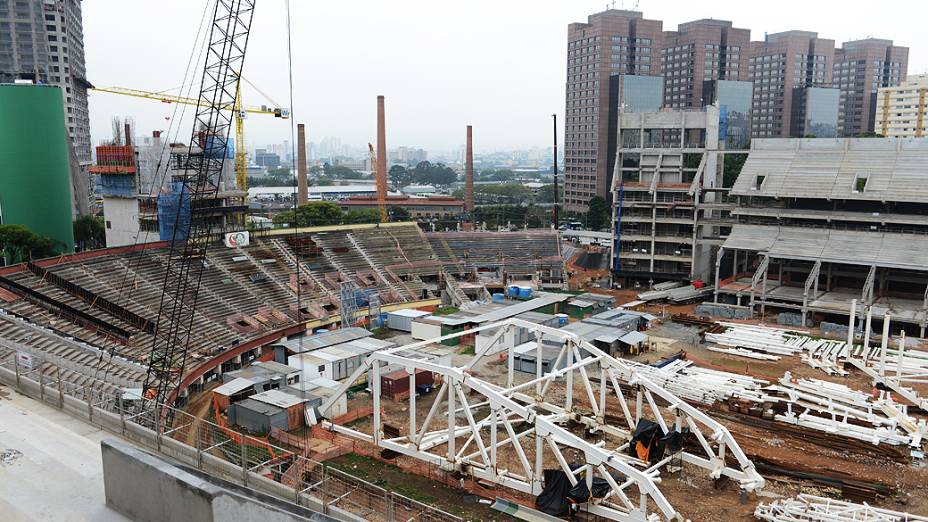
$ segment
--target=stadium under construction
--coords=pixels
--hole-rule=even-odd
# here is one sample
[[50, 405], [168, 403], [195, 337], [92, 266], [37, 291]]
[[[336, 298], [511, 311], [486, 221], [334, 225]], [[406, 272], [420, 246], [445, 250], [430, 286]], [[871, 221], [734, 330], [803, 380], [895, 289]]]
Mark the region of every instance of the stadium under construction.
[[[475, 219], [474, 127], [461, 122], [463, 197], [394, 196], [388, 193], [385, 97], [376, 97], [376, 141], [368, 145], [373, 186], [310, 187], [305, 126], [295, 125], [294, 187], [273, 187], [279, 199], [261, 210], [294, 212], [290, 224], [251, 214], [241, 120], [248, 111], [288, 119], [290, 109], [242, 106], [240, 85], [255, 1], [219, 1], [208, 4], [200, 92], [191, 98], [136, 91], [129, 95], [195, 107], [189, 143], [155, 132], [147, 150], [133, 141], [131, 129], [96, 149], [94, 166], [79, 162], [59, 123], [66, 119], [60, 91], [33, 80], [0, 86], [0, 113], [15, 116], [15, 124], [0, 120], [0, 209], [3, 224], [23, 224], [57, 241], [46, 257], [6, 248], [0, 281], [0, 520], [433, 521], [498, 520], [860, 522], [927, 521], [928, 315], [925, 169], [928, 161], [927, 139], [755, 139], [746, 150], [725, 150], [723, 109], [618, 113], [616, 131], [610, 230], [559, 229], [556, 168], [551, 226], [489, 231]], [[75, 250], [71, 216], [86, 213], [85, 169], [95, 177], [108, 248]], [[301, 206], [365, 208], [376, 223], [297, 227]], [[387, 202], [407, 201], [419, 222], [392, 219]], [[736, 176], [724, 166], [735, 159], [745, 160]], [[452, 224], [436, 232], [437, 217]]]

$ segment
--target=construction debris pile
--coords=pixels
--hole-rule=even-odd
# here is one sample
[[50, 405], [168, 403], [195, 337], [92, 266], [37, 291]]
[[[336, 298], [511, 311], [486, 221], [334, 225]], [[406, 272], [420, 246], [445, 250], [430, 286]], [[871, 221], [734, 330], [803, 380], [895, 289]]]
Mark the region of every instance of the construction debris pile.
[[770, 522], [927, 522], [928, 518], [907, 513], [877, 508], [864, 504], [858, 504], [805, 494], [800, 494], [795, 497], [787, 499], [781, 499], [769, 504], [760, 504], [756, 509], [754, 515], [757, 519]]

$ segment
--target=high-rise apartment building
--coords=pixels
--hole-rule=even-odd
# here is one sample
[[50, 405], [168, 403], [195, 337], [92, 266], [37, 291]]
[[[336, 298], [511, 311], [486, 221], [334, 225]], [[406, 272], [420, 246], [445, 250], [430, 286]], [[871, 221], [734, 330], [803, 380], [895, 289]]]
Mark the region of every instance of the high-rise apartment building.
[[863, 133], [874, 131], [874, 123], [877, 110], [877, 93], [880, 88], [899, 85], [906, 76], [908, 56], [908, 48], [893, 45], [893, 40], [869, 38], [861, 40], [845, 42], [841, 48], [835, 51], [833, 70], [833, 86], [840, 89], [839, 136], [853, 137]]
[[589, 16], [587, 23], [573, 23], [568, 26], [568, 51], [567, 64], [565, 142], [565, 206], [568, 211], [586, 212], [588, 201], [594, 196], [608, 198], [616, 152], [615, 121], [620, 102], [613, 90], [619, 88], [619, 82], [610, 80], [612, 76], [627, 75], [660, 76], [660, 50], [662, 46], [662, 22], [644, 19], [641, 12], [611, 9]]
[[[898, 85], [907, 68], [907, 48], [895, 46], [891, 40], [871, 39], [848, 42], [836, 51], [835, 42], [808, 31], [789, 31], [767, 35], [762, 42], [750, 42], [750, 30], [737, 28], [729, 21], [705, 19], [680, 24], [675, 31], [661, 31], [662, 21], [644, 19], [640, 11], [608, 10], [590, 16], [587, 22], [568, 25], [568, 54], [566, 91], [565, 206], [568, 211], [584, 212], [593, 195], [605, 196], [613, 174], [616, 144], [617, 113], [633, 111], [638, 104], [650, 105], [657, 82], [616, 78], [622, 75], [663, 77], [663, 107], [673, 109], [699, 108], [718, 102], [721, 112], [720, 131], [724, 148], [743, 148], [750, 137], [782, 137], [814, 135], [820, 137], [851, 136], [872, 130], [875, 113], [879, 110], [875, 92], [882, 86]], [[745, 97], [750, 97], [750, 106], [745, 109]]]
[[731, 21], [704, 19], [678, 25], [678, 30], [664, 32], [661, 62], [664, 79], [664, 106], [672, 108], [702, 107], [708, 103], [703, 91], [704, 82], [712, 80], [746, 80], [748, 76], [748, 62], [750, 46], [750, 29], [733, 28]]
[[84, 165], [91, 163], [91, 147], [87, 91], [90, 85], [86, 79], [81, 9], [81, 0], [0, 0], [0, 83], [9, 83], [19, 79], [27, 79], [60, 87], [64, 96], [66, 115], [66, 128], [74, 146], [79, 161]]
[[887, 137], [921, 137], [928, 136], [928, 74], [910, 76], [901, 85], [890, 87], [881, 87], [878, 91], [876, 102], [875, 132]]
[[748, 78], [754, 82], [752, 116], [752, 136], [757, 137], [789, 137], [793, 130], [792, 117], [795, 112], [793, 106], [801, 100], [794, 100], [798, 88], [809, 87], [830, 87], [832, 82], [834, 53], [834, 40], [819, 38], [817, 33], [805, 31], [788, 31], [768, 35], [763, 42], [752, 42], [748, 68]]

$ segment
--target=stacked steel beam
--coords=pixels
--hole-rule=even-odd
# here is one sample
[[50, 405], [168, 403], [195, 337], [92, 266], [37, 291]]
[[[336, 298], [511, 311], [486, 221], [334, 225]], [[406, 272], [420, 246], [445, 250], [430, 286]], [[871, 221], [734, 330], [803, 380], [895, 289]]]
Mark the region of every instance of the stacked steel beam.
[[899, 522], [903, 521], [914, 522], [928, 522], [928, 517], [914, 515], [907, 513], [878, 508], [865, 504], [858, 504], [806, 494], [801, 494], [796, 497], [778, 500], [770, 504], [760, 504], [756, 509], [754, 514], [755, 518], [769, 522]]

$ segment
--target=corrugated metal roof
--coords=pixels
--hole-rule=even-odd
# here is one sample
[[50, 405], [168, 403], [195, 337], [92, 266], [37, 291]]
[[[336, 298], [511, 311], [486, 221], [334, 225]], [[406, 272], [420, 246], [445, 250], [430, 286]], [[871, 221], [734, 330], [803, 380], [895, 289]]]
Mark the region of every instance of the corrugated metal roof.
[[621, 341], [628, 344], [636, 344], [643, 341], [647, 340], [647, 335], [641, 332], [633, 331], [628, 333], [619, 339]]
[[[928, 202], [928, 188], [925, 184], [925, 166], [928, 162], [928, 140], [883, 138], [879, 139], [758, 139], [752, 140], [751, 151], [731, 191], [731, 195], [794, 198], [821, 198], [882, 201]], [[867, 177], [864, 191], [856, 192], [857, 177]], [[757, 187], [758, 176], [764, 176], [763, 182]]]
[[268, 404], [282, 408], [288, 408], [302, 403], [304, 400], [294, 395], [278, 390], [269, 390], [267, 391], [253, 395], [249, 398], [262, 403]]
[[233, 407], [245, 409], [258, 414], [268, 416], [277, 414], [283, 411], [285, 409], [274, 405], [255, 400], [252, 398], [248, 398], [237, 402], [232, 405]]
[[398, 316], [415, 318], [427, 316], [432, 313], [426, 311], [414, 309], [401, 309], [397, 310], [389, 312], [388, 311], [389, 315], [394, 315]]
[[214, 389], [213, 392], [220, 395], [229, 396], [253, 387], [255, 382], [245, 378], [237, 378]]
[[571, 296], [568, 294], [537, 293], [538, 297], [525, 301], [495, 309], [485, 313], [471, 317], [457, 319], [444, 323], [453, 326], [470, 323], [482, 324], [483, 323], [500, 321], [512, 317], [556, 303], [565, 301]]
[[373, 335], [370, 331], [359, 327], [351, 327], [347, 328], [343, 328], [306, 337], [290, 339], [279, 343], [294, 353], [299, 353], [317, 350], [325, 347], [343, 343], [366, 337]]
[[735, 225], [723, 246], [727, 249], [749, 250], [766, 253], [775, 258], [797, 259], [813, 261], [818, 260], [835, 263], [907, 269], [922, 271], [928, 270], [928, 243], [924, 236], [878, 232], [837, 230], [745, 225]]

